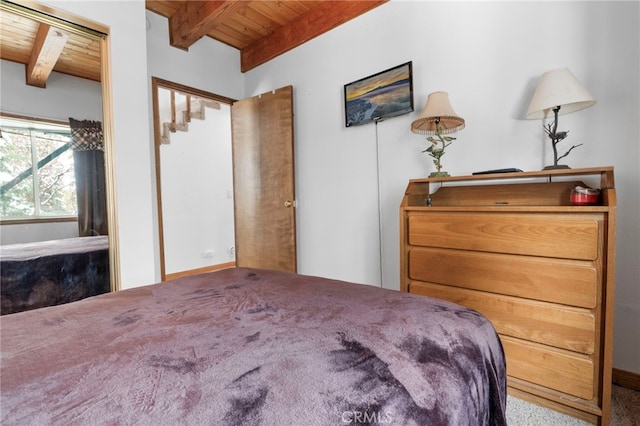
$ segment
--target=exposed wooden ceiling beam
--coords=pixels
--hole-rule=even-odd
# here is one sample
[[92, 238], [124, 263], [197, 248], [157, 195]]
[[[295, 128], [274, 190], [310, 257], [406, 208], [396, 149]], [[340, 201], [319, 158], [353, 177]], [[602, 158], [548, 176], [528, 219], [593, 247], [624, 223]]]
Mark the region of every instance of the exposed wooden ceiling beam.
[[241, 71], [246, 72], [326, 32], [388, 1], [389, 0], [363, 0], [361, 1], [325, 1], [305, 15], [276, 30], [270, 35], [258, 40], [245, 48], [241, 50]]
[[246, 7], [243, 1], [231, 0], [226, 0], [222, 1], [189, 1], [185, 2], [184, 6], [174, 13], [169, 19], [169, 24], [170, 42], [171, 46], [187, 50], [190, 46], [230, 17], [239, 10]]
[[26, 70], [26, 84], [34, 86], [44, 88], [47, 80], [60, 56], [63, 49], [69, 37], [69, 33], [63, 30], [41, 23], [34, 41], [34, 46]]

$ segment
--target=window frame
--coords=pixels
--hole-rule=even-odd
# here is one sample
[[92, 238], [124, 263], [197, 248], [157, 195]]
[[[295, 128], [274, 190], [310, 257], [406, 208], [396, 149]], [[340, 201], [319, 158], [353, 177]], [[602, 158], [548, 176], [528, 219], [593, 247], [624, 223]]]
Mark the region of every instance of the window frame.
[[[17, 217], [10, 217], [0, 216], [0, 225], [17, 224], [49, 223], [54, 222], [78, 222], [78, 214], [60, 215], [41, 215], [40, 212], [39, 200], [39, 194], [36, 194], [37, 184], [34, 184], [37, 174], [33, 173], [31, 177], [32, 181], [31, 185], [34, 190], [34, 215]], [[5, 119], [15, 121], [20, 121], [31, 124], [35, 124], [35, 126], [26, 126], [23, 130], [31, 130], [42, 131], [42, 129], [38, 129], [37, 125], [63, 126], [69, 129], [69, 137], [71, 137], [70, 123], [67, 121], [44, 118], [36, 117], [32, 117], [16, 114], [0, 112], [0, 119]], [[31, 166], [35, 173], [40, 169], [37, 166], [37, 160], [32, 154], [31, 161]], [[31, 143], [32, 149], [34, 145], [33, 137], [32, 135]]]

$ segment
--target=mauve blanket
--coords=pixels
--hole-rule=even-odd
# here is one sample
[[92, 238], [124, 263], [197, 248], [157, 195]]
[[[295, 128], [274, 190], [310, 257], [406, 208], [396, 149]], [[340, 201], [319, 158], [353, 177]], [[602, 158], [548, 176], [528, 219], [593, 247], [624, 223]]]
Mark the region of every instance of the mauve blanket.
[[1, 334], [1, 425], [53, 424], [158, 425], [334, 425], [357, 424], [416, 425], [504, 425], [506, 397], [505, 362], [501, 343], [491, 323], [477, 312], [444, 301], [369, 286], [273, 271], [234, 268], [94, 297], [71, 303], [0, 317]]

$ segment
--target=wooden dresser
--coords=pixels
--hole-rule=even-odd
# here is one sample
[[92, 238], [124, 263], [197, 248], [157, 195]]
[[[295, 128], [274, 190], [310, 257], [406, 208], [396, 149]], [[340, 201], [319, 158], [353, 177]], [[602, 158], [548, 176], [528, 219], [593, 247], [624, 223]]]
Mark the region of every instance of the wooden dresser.
[[[401, 290], [444, 299], [473, 308], [490, 319], [500, 335], [506, 353], [509, 393], [513, 396], [598, 424], [609, 424], [610, 411], [615, 253], [615, 214], [616, 202], [613, 167], [417, 179], [410, 181], [400, 208], [401, 270]], [[599, 203], [591, 206], [575, 206], [571, 204], [571, 191], [577, 185], [602, 189]]]

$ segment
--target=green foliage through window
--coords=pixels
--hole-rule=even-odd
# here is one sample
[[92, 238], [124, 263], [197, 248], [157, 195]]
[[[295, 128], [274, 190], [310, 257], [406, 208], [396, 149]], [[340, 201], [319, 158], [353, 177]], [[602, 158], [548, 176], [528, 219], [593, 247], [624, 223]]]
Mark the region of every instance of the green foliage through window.
[[10, 119], [0, 117], [0, 128], [2, 136], [0, 140], [0, 214], [3, 219], [77, 215], [77, 206], [73, 160], [73, 152], [69, 149], [70, 131], [69, 126]]

